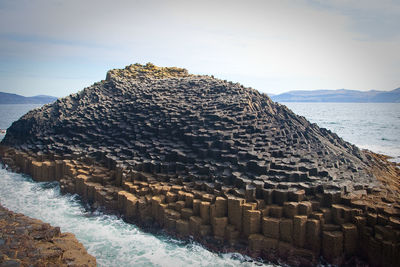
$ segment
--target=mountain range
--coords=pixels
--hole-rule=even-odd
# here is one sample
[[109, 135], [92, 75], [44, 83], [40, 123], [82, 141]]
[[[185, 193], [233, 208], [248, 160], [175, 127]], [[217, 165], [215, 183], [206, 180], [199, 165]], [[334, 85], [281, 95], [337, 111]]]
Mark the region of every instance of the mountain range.
[[375, 90], [367, 91], [362, 91], [342, 89], [336, 90], [330, 90], [296, 91], [290, 91], [285, 93], [273, 95], [269, 95], [272, 100], [278, 102], [342, 102], [365, 103], [370, 102], [377, 103], [381, 102], [386, 103], [400, 103], [400, 88], [390, 91], [379, 91]]
[[46, 104], [54, 101], [58, 98], [56, 97], [44, 95], [40, 95], [29, 97], [21, 96], [21, 95], [2, 92], [0, 92], [0, 104]]
[[[360, 103], [400, 103], [400, 88], [390, 91], [379, 91], [375, 90], [365, 91], [350, 90], [346, 89], [330, 90], [301, 90], [291, 91], [280, 94], [268, 94], [273, 101], [280, 102], [337, 102]], [[29, 97], [22, 96], [22, 95], [0, 92], [0, 104], [46, 104], [54, 101], [58, 98], [56, 97], [45, 95], [40, 95]]]

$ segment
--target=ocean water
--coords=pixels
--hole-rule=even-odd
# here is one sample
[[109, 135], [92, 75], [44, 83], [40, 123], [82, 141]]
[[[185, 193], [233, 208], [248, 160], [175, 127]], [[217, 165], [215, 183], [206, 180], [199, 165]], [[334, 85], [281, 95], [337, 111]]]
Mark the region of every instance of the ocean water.
[[12, 123], [13, 122], [17, 120], [26, 113], [31, 110], [42, 106], [41, 104], [1, 104], [0, 107], [0, 129], [7, 129]]
[[[29, 111], [38, 107], [39, 107], [43, 106], [39, 104], [0, 104], [0, 130], [4, 130], [11, 126], [12, 122], [16, 121], [17, 120], [22, 116]], [[5, 134], [0, 131], [0, 141], [4, 138]]]
[[[83, 243], [89, 252], [96, 257], [99, 266], [266, 266], [270, 266], [250, 259], [235, 253], [220, 254], [211, 252], [194, 242], [185, 242], [174, 239], [167, 236], [147, 233], [133, 225], [126, 223], [116, 216], [108, 215], [99, 211], [89, 212], [82, 205], [76, 195], [61, 195], [58, 183], [40, 183], [34, 182], [27, 176], [10, 172], [4, 169], [0, 169], [0, 204], [14, 211], [22, 213], [60, 227], [62, 231], [74, 233], [79, 241]], [[306, 103], [285, 103], [296, 113], [304, 116], [309, 120], [333, 131], [346, 140], [367, 149], [392, 156], [396, 159], [400, 159], [400, 104], [396, 104]], [[12, 123], [28, 111], [39, 105], [0, 105], [0, 128], [4, 129], [9, 127]], [[5, 136], [0, 133], [0, 140]]]
[[126, 223], [118, 217], [97, 212], [88, 212], [81, 204], [76, 195], [61, 195], [58, 183], [38, 183], [23, 175], [10, 172], [4, 169], [0, 169], [0, 203], [12, 211], [45, 221], [54, 226], [60, 226], [61, 231], [74, 233], [78, 239], [96, 259], [99, 266], [178, 266], [273, 266], [257, 262], [236, 253], [219, 254], [208, 251], [197, 243], [180, 241], [161, 234], [157, 235], [144, 232], [134, 225]]
[[393, 157], [391, 160], [400, 163], [400, 103], [292, 103], [286, 102], [285, 105], [297, 114], [305, 117], [310, 121], [330, 130], [336, 133], [345, 140], [358, 146], [358, 147], [366, 149]]

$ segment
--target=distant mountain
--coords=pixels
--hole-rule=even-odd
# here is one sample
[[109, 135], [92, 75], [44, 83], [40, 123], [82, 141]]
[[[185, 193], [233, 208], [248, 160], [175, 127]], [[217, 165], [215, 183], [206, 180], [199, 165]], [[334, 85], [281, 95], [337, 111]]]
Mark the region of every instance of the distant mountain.
[[1, 92], [0, 93], [0, 104], [46, 104], [54, 101], [58, 98], [52, 96], [42, 95], [35, 96], [31, 97], [25, 97], [20, 95]]
[[368, 91], [362, 91], [342, 89], [336, 90], [326, 90], [304, 91], [292, 91], [276, 95], [270, 95], [270, 97], [273, 101], [282, 102], [356, 102], [361, 103], [368, 102], [372, 102], [379, 103], [377, 102], [392, 103], [400, 103], [400, 87], [392, 91], [378, 91], [374, 90]]

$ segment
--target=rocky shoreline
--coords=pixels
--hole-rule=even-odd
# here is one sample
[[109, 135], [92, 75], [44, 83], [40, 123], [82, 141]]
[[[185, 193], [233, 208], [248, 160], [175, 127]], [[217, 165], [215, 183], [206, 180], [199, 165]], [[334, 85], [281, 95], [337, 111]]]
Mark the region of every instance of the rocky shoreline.
[[[88, 163], [84, 160], [61, 160], [48, 155], [40, 155], [18, 151], [12, 148], [0, 147], [1, 160], [9, 169], [31, 175], [35, 181], [59, 181], [63, 193], [79, 194], [85, 202], [121, 214], [126, 221], [147, 227], [156, 227], [180, 238], [193, 238], [212, 250], [219, 251], [235, 251], [274, 262], [283, 262], [296, 266], [311, 266], [320, 262], [320, 256], [329, 263], [337, 264], [354, 263], [364, 265], [362, 259], [374, 266], [396, 266], [400, 260], [397, 254], [400, 222], [398, 208], [391, 208], [392, 204], [383, 203], [381, 190], [360, 195], [323, 193], [317, 194], [321, 202], [307, 200], [311, 197], [304, 191], [298, 191], [293, 194], [283, 194], [279, 189], [263, 191], [264, 197], [253, 202], [227, 193], [218, 195], [206, 188], [193, 188], [168, 182], [158, 182], [152, 174], [141, 172], [122, 173], [120, 169], [108, 169], [95, 162]], [[398, 169], [394, 164], [385, 161], [378, 155], [374, 155], [391, 171]]]
[[80, 92], [28, 113], [9, 128], [0, 148], [1, 161], [13, 170], [31, 175], [35, 181], [59, 181], [63, 192], [79, 194], [85, 202], [120, 213], [128, 222], [164, 229], [183, 238], [193, 238], [215, 250], [230, 249], [275, 262], [279, 261], [294, 265], [316, 265], [321, 257], [329, 263], [338, 264], [355, 263], [359, 257], [374, 266], [400, 266], [400, 202], [399, 169], [380, 155], [364, 151], [344, 141], [335, 134], [311, 123], [253, 89], [207, 76], [190, 75], [186, 70], [177, 68], [160, 68], [150, 64], [143, 66], [136, 63], [121, 70], [109, 70], [106, 79]]
[[30, 218], [21, 214], [12, 212], [0, 205], [0, 266], [85, 266], [85, 267], [96, 266], [96, 259], [88, 253], [81, 243], [70, 233], [61, 233], [59, 227], [53, 227], [39, 220]]

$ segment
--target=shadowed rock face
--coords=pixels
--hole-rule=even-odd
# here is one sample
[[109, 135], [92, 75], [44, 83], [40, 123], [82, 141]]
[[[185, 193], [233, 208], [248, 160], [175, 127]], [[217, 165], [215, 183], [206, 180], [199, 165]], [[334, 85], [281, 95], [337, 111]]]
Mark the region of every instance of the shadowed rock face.
[[284, 106], [273, 102], [264, 94], [236, 83], [221, 80], [208, 76], [190, 75], [186, 70], [177, 68], [160, 68], [150, 64], [143, 66], [136, 63], [121, 70], [112, 70], [107, 73], [107, 78], [79, 92], [28, 113], [10, 127], [2, 143], [16, 148], [71, 157], [88, 156], [104, 161], [110, 166], [118, 165], [146, 172], [175, 174], [177, 181], [204, 181], [211, 187], [220, 188], [224, 186], [239, 189], [261, 188], [308, 189], [322, 184], [325, 190], [350, 190], [377, 181], [367, 171], [369, 162], [364, 153], [354, 146], [344, 141], [335, 134], [308, 121], [303, 117], [296, 115]]

